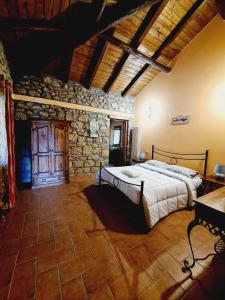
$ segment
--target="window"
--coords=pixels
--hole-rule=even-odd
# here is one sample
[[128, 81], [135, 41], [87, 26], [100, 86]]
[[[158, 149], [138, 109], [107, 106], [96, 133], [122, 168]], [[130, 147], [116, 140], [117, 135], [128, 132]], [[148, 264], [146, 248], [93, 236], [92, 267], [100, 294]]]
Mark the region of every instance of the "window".
[[114, 126], [113, 133], [113, 146], [117, 146], [118, 147], [120, 146], [121, 138], [121, 126], [116, 126], [115, 128]]

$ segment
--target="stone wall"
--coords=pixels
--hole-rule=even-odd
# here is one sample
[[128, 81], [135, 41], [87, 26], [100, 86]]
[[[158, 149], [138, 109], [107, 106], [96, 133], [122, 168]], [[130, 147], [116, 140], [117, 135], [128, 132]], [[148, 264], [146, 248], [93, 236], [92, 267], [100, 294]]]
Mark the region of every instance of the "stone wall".
[[11, 80], [10, 70], [9, 69], [7, 61], [5, 54], [3, 45], [1, 41], [0, 42], [0, 75], [3, 75], [4, 79]]
[[116, 111], [126, 113], [134, 113], [135, 107], [135, 98], [130, 96], [123, 97], [118, 93], [106, 93], [99, 89], [93, 88], [87, 89], [80, 84], [75, 82], [69, 81], [69, 83], [65, 83], [51, 76], [47, 75], [43, 75], [39, 77], [35, 76], [25, 76], [15, 85], [14, 93], [25, 95], [50, 99], [83, 105]]
[[[70, 175], [85, 174], [95, 173], [99, 168], [100, 161], [104, 164], [108, 164], [109, 152], [110, 119], [106, 114], [75, 110], [40, 104], [36, 104], [29, 102], [20, 101], [15, 103], [15, 120], [30, 120], [34, 119], [53, 120], [65, 120], [69, 121], [69, 147]], [[99, 89], [93, 88], [88, 90], [78, 83], [73, 82], [65, 83], [49, 75], [43, 75], [39, 77], [35, 76], [26, 76], [17, 83], [14, 90], [15, 93], [25, 95], [50, 99], [94, 107], [106, 109], [119, 112], [134, 113], [135, 105], [135, 97], [123, 97], [117, 93], [105, 93]], [[95, 119], [99, 125], [98, 138], [93, 138], [89, 137], [90, 120]]]
[[[78, 110], [74, 110], [57, 107], [50, 107], [49, 105], [37, 104], [19, 101], [20, 102], [15, 102], [15, 119], [18, 120], [40, 119], [47, 120], [65, 120], [69, 121], [69, 172], [70, 176], [81, 174], [86, 174], [95, 173], [99, 168], [100, 161], [104, 164], [108, 164], [109, 148], [109, 134], [110, 120], [107, 115]], [[89, 137], [89, 124], [92, 119], [96, 119], [99, 125], [98, 137], [94, 138]]]

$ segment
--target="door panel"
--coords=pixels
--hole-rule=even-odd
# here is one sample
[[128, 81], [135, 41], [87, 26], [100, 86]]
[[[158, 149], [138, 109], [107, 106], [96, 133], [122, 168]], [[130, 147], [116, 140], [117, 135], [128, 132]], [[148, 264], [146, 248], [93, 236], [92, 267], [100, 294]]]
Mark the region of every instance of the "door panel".
[[39, 175], [46, 173], [50, 174], [50, 157], [48, 155], [44, 155], [40, 156], [39, 154], [38, 159], [38, 171]]
[[65, 171], [65, 159], [64, 155], [55, 155], [55, 172], [60, 172]]
[[33, 121], [32, 126], [32, 178], [33, 186], [37, 186], [46, 185], [59, 182], [65, 182], [68, 174], [68, 170], [67, 163], [68, 165], [67, 150], [67, 122], [40, 121]]
[[55, 158], [54, 161], [54, 173], [58, 175], [64, 175], [67, 169], [67, 143], [67, 123], [65, 122], [54, 122], [54, 150], [53, 148]]
[[65, 138], [66, 132], [65, 134], [65, 129], [63, 128], [56, 127], [56, 126], [55, 124], [54, 133], [54, 149], [55, 153], [58, 152], [63, 152], [64, 154], [65, 150]]
[[38, 149], [38, 153], [49, 153], [50, 151], [50, 144], [49, 146], [50, 141], [49, 136], [50, 138], [50, 131], [49, 133], [50, 128], [49, 124], [43, 124], [42, 127], [37, 127], [37, 131]]

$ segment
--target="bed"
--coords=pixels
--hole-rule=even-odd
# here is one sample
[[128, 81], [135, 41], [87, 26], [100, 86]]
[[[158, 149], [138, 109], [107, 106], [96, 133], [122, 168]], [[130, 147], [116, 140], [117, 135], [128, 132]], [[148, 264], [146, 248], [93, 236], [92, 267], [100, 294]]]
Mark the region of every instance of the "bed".
[[[97, 181], [99, 185], [105, 182], [116, 188], [126, 195], [134, 204], [144, 207], [143, 208], [146, 221], [148, 227], [151, 228], [161, 219], [173, 212], [182, 209], [193, 206], [197, 196], [197, 190], [202, 181], [201, 177], [196, 171], [182, 167], [176, 164], [180, 160], [190, 160], [203, 161], [204, 169], [202, 176], [206, 174], [208, 155], [208, 150], [204, 151], [204, 153], [190, 154], [177, 153], [166, 151], [152, 145], [152, 160], [131, 166], [119, 167], [104, 167], [100, 166], [100, 170], [97, 175]], [[170, 164], [154, 159], [156, 154], [158, 156], [163, 156], [170, 160]]]

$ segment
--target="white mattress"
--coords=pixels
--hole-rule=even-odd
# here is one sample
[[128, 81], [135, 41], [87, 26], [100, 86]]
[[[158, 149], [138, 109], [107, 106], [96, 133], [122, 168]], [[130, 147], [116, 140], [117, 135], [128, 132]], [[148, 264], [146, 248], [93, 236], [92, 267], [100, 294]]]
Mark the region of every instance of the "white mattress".
[[[193, 205], [193, 200], [195, 200], [197, 195], [196, 190], [201, 183], [202, 180], [198, 177], [192, 178], [172, 172], [168, 170], [152, 166], [145, 163], [140, 165], [121, 167], [107, 167], [106, 170], [102, 169], [101, 174], [101, 178], [114, 185], [130, 199], [134, 203], [138, 205], [140, 202], [140, 187], [128, 184], [130, 183], [139, 184], [144, 180], [143, 205], [147, 224], [151, 228], [162, 218], [175, 211]], [[131, 178], [120, 172], [125, 169], [134, 171], [140, 174], [137, 178]], [[114, 176], [115, 176], [126, 182], [116, 180]], [[99, 175], [97, 174], [97, 180]]]

